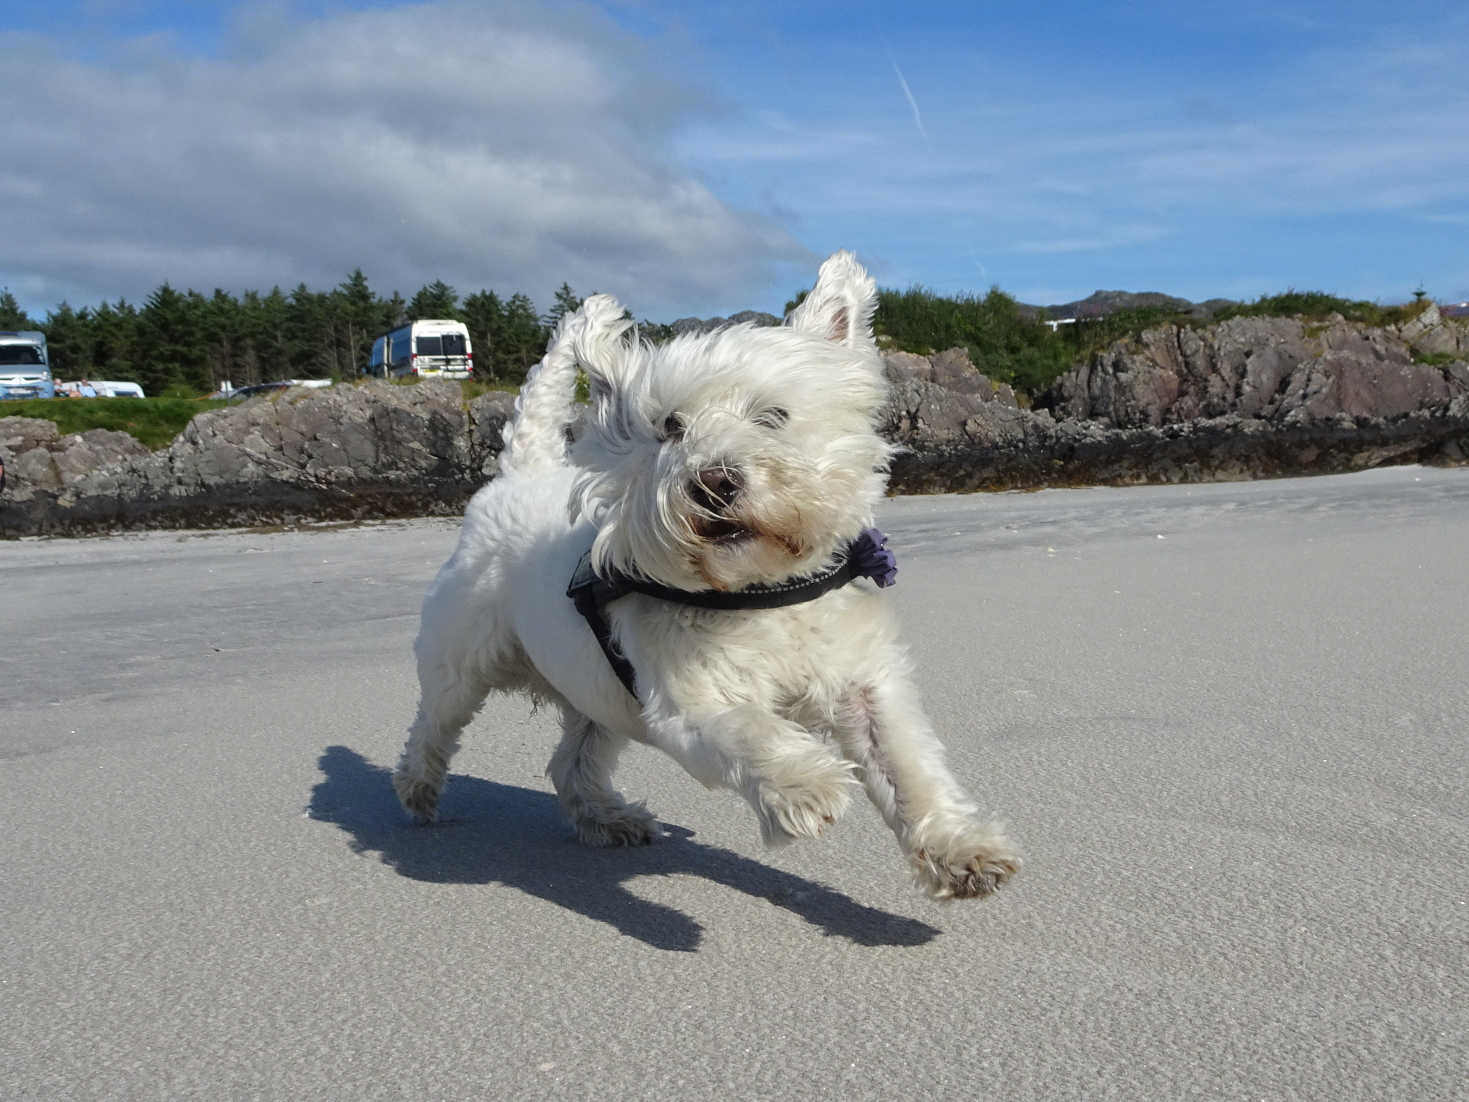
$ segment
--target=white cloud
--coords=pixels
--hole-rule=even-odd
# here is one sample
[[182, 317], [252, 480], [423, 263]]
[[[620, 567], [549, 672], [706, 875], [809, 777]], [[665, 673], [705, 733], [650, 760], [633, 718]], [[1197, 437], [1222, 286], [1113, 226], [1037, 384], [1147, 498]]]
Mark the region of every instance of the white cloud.
[[26, 151], [0, 164], [0, 234], [7, 243], [0, 278], [51, 305], [68, 296], [76, 306], [122, 295], [135, 299], [165, 281], [202, 290], [333, 285], [359, 265], [381, 294], [443, 278], [465, 293], [483, 287], [531, 293], [543, 307], [563, 279], [581, 291], [614, 290], [644, 316], [740, 308], [784, 266], [812, 258], [768, 218], [734, 208], [671, 159], [677, 130], [706, 107], [698, 89], [672, 84], [639, 41], [580, 5], [439, 3], [341, 15], [301, 26], [266, 19], [241, 27], [218, 57], [183, 56], [165, 39], [133, 43], [107, 65], [67, 57], [32, 38], [8, 43], [5, 120], [8, 149]]

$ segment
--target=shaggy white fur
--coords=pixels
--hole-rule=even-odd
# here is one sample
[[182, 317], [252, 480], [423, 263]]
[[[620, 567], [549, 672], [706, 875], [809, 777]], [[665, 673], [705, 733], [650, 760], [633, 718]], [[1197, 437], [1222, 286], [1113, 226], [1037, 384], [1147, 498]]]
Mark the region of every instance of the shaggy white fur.
[[[633, 574], [682, 590], [734, 590], [811, 573], [870, 525], [884, 490], [889, 448], [872, 427], [886, 385], [871, 326], [877, 289], [850, 252], [837, 252], [822, 265], [816, 286], [780, 329], [741, 325], [656, 346], [640, 343], [616, 300], [596, 295], [563, 321], [519, 397], [497, 476], [468, 505], [458, 547], [427, 592], [416, 648], [422, 700], [393, 781], [406, 809], [430, 820], [461, 732], [491, 691], [520, 691], [560, 707], [564, 734], [547, 771], [582, 841], [595, 845], [642, 844], [661, 833], [645, 806], [626, 803], [610, 782], [617, 757], [629, 740], [653, 744], [706, 785], [732, 788], [748, 800], [770, 845], [817, 833], [841, 814], [859, 783], [888, 823], [919, 884], [936, 899], [990, 894], [1020, 868], [1018, 853], [999, 825], [984, 819], [945, 765], [943, 750], [920, 706], [887, 597], [867, 582], [853, 583], [808, 603], [764, 611], [711, 611], [631, 593], [607, 606], [613, 637], [636, 671], [638, 699], [619, 682], [589, 627], [564, 594], [578, 561], [590, 549], [596, 570]], [[590, 380], [592, 406], [575, 445], [566, 444], [578, 368]]]

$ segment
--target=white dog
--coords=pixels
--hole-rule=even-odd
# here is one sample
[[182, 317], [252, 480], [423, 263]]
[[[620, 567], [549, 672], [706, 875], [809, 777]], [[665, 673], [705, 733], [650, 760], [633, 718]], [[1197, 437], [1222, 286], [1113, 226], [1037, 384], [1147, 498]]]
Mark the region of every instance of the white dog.
[[[615, 762], [629, 739], [655, 745], [707, 786], [732, 788], [753, 806], [768, 844], [816, 834], [841, 814], [859, 782], [893, 831], [918, 883], [936, 899], [990, 894], [1020, 867], [1016, 849], [998, 825], [985, 821], [945, 766], [943, 750], [921, 708], [886, 596], [866, 580], [844, 585], [854, 571], [884, 572], [880, 537], [863, 539], [885, 487], [889, 448], [872, 428], [886, 385], [871, 327], [876, 286], [850, 253], [839, 252], [823, 263], [814, 289], [780, 329], [740, 325], [655, 346], [638, 343], [619, 303], [601, 294], [564, 319], [522, 391], [501, 458], [501, 472], [468, 506], [458, 547], [428, 590], [415, 649], [423, 699], [393, 781], [404, 807], [421, 819], [432, 819], [460, 733], [492, 690], [521, 691], [560, 708], [564, 732], [547, 771], [582, 842], [593, 845], [642, 844], [661, 834], [644, 805], [626, 803], [610, 782]], [[578, 368], [590, 379], [592, 405], [576, 443], [567, 448]]]

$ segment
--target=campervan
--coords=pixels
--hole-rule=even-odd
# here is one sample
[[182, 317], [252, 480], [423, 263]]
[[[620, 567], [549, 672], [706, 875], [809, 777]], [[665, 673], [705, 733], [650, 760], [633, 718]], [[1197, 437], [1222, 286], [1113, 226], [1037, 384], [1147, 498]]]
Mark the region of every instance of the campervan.
[[38, 331], [0, 331], [0, 399], [54, 398], [55, 386], [49, 362], [44, 334]]
[[142, 388], [138, 383], [127, 381], [94, 381], [92, 383], [99, 397], [132, 397], [141, 398], [145, 396]]
[[116, 397], [130, 397], [141, 398], [145, 396], [142, 387], [135, 382], [102, 380], [85, 380], [56, 382], [56, 396], [69, 398]]
[[375, 339], [368, 364], [363, 370], [363, 374], [380, 377], [436, 376], [454, 378], [467, 378], [472, 374], [473, 356], [468, 330], [464, 323], [450, 320], [423, 319], [395, 329]]

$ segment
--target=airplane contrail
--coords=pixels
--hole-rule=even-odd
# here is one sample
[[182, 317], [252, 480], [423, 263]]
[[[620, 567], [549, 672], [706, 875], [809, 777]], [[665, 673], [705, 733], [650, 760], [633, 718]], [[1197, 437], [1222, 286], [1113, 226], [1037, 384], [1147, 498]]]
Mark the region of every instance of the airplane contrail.
[[912, 111], [916, 127], [925, 140], [929, 140], [929, 136], [924, 126], [918, 104], [896, 60], [892, 60], [892, 64], [899, 83]]

